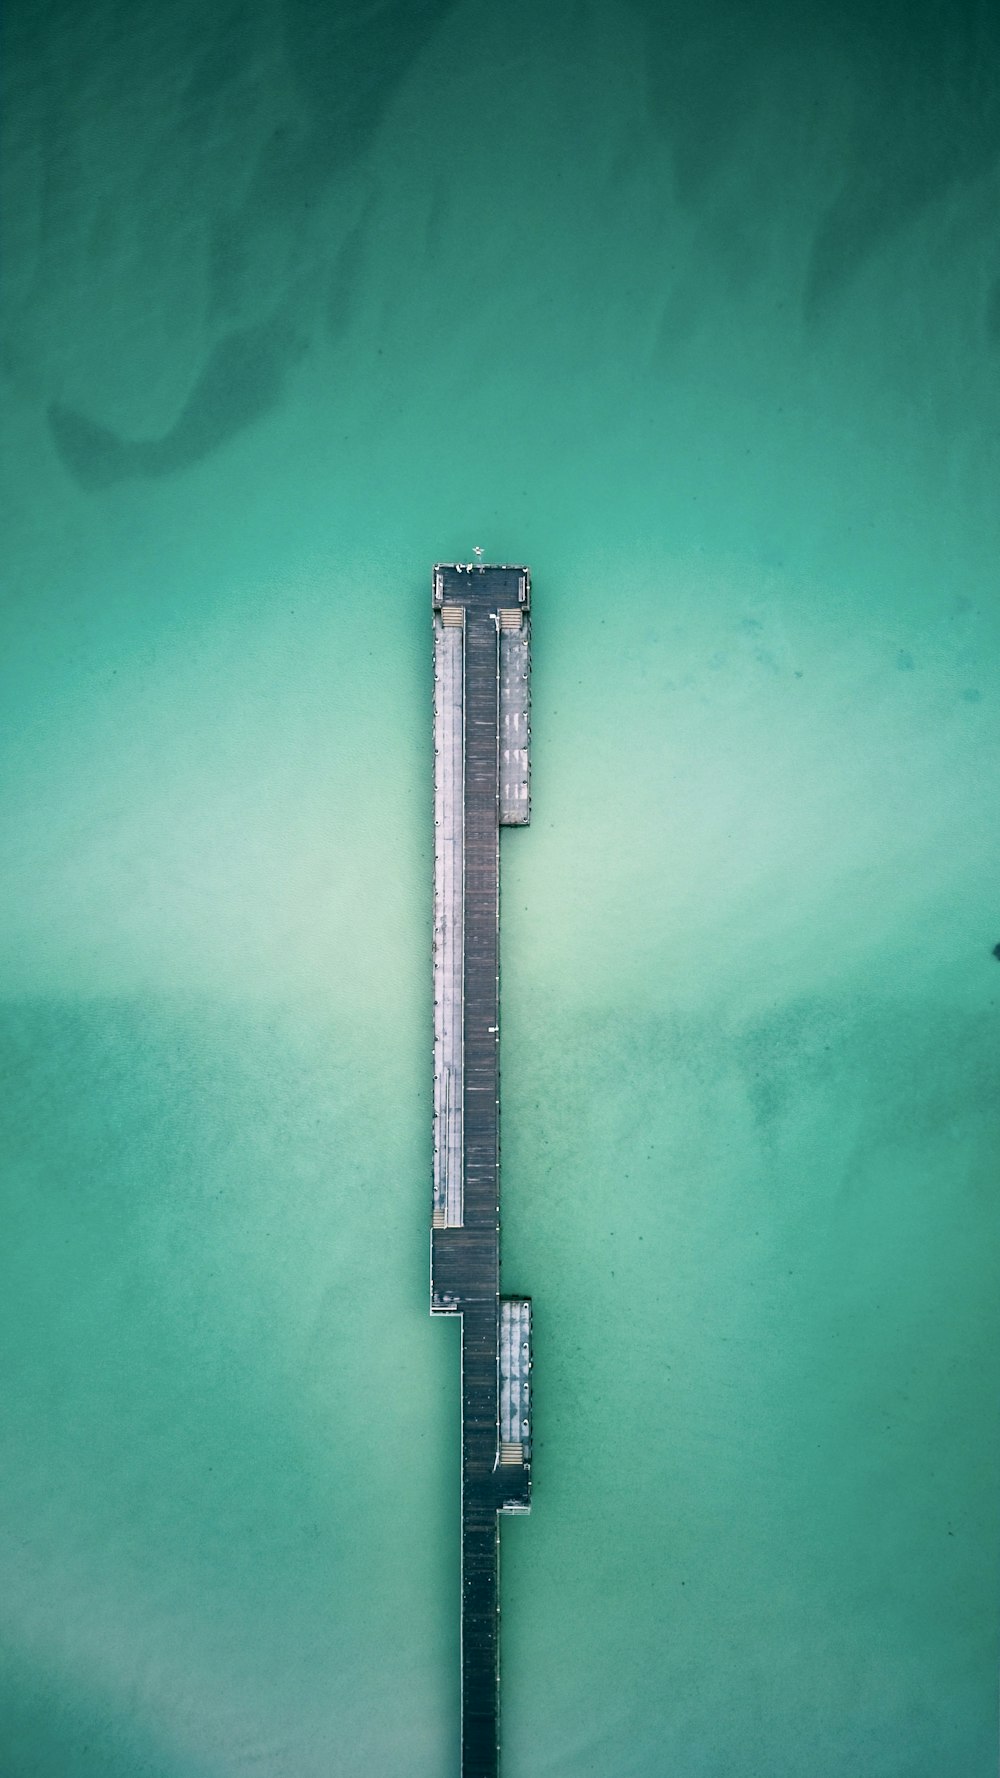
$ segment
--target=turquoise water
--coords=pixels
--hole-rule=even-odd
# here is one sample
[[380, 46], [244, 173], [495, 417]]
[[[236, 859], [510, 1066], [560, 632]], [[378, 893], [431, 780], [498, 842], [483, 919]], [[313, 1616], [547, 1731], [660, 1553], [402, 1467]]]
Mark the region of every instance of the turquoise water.
[[504, 1287], [535, 1298], [535, 1508], [502, 1529], [505, 1778], [982, 1778], [995, 1770], [998, 1595], [997, 870], [1000, 315], [998, 25], [987, 7], [530, 5], [254, 6], [11, 3], [5, 20], [3, 801], [4, 1345], [1, 1771], [18, 1778], [435, 1778], [457, 1771], [458, 1330], [426, 1316], [430, 1171], [430, 563], [471, 556], [531, 563], [534, 582], [534, 821], [503, 840]]

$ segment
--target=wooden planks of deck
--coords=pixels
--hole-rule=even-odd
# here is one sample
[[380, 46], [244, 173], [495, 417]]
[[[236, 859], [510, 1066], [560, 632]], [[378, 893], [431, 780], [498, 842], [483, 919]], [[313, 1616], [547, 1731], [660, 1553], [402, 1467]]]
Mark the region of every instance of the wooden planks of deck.
[[[524, 567], [438, 566], [434, 569], [435, 681], [435, 1171], [431, 1243], [431, 1305], [433, 1313], [459, 1313], [462, 1318], [462, 1691], [461, 1778], [497, 1778], [499, 1755], [499, 1660], [498, 1511], [526, 1511], [530, 1500], [530, 1339], [515, 1383], [522, 1399], [521, 1439], [513, 1440], [508, 1373], [502, 1439], [500, 1386], [502, 1321], [511, 1312], [501, 1308], [499, 1237], [499, 835], [501, 822], [524, 826], [528, 817], [528, 705], [530, 577]], [[525, 1325], [530, 1328], [530, 1302], [517, 1298]]]

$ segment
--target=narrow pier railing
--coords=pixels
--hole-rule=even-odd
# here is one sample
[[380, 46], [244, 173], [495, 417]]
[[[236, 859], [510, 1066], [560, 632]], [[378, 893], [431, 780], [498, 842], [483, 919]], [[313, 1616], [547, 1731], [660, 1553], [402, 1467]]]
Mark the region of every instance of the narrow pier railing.
[[499, 828], [527, 823], [530, 812], [530, 575], [525, 567], [438, 565], [433, 571], [435, 790], [434, 1009], [434, 1168], [431, 1245], [431, 1311], [462, 1317], [462, 1413], [461, 1778], [497, 1778], [499, 1759], [499, 1512], [529, 1510], [531, 1470], [531, 1300], [500, 1297], [499, 1210]]

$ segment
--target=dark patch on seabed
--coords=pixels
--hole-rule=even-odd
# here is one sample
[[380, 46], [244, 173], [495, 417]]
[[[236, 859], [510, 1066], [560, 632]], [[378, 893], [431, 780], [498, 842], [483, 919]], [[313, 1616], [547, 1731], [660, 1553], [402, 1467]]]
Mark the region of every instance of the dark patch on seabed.
[[819, 321], [871, 257], [926, 208], [988, 173], [1000, 156], [1000, 9], [995, 0], [923, 0], [874, 6], [869, 0], [844, 0], [799, 11], [780, 0], [765, 0], [753, 7], [727, 0], [709, 12], [693, 1], [632, 0], [646, 24], [649, 115], [670, 145], [679, 199], [694, 208], [715, 178], [736, 162], [744, 134], [765, 103], [771, 107], [775, 180], [784, 178], [783, 144], [775, 81], [791, 49], [813, 74], [820, 98], [832, 68], [843, 74], [845, 86], [836, 103], [845, 120], [839, 187], [814, 219], [802, 301], [806, 321]]
[[359, 218], [348, 232], [335, 255], [329, 275], [324, 314], [327, 334], [336, 341], [347, 331], [356, 314], [358, 292], [372, 229], [378, 190], [373, 186], [369, 193]]
[[1000, 276], [993, 281], [986, 305], [986, 328], [987, 336], [991, 344], [995, 346], [1000, 345]]
[[1000, 155], [1000, 9], [994, 0], [961, 0], [947, 7], [922, 0], [912, 6], [858, 8], [862, 61], [857, 72], [857, 106], [843, 185], [819, 224], [813, 243], [804, 298], [805, 317], [817, 318], [839, 290], [890, 237], [923, 210], [987, 173]]
[[397, 90], [453, 8], [456, 0], [397, 0], [352, 9], [323, 0], [285, 0], [282, 8], [285, 57], [296, 89], [300, 122], [277, 127], [261, 150], [242, 210], [247, 226], [257, 226], [272, 217], [283, 219], [307, 211], [327, 188], [331, 179], [359, 161], [368, 149]]
[[[284, 232], [289, 257], [294, 262], [306, 216], [336, 178], [365, 154], [397, 89], [455, 5], [455, 0], [410, 0], [356, 7], [330, 6], [323, 0], [284, 0], [281, 9], [285, 57], [295, 85], [300, 116], [276, 127], [260, 146], [244, 201], [235, 212], [215, 217], [210, 235], [210, 314], [236, 321], [252, 300], [255, 259], [249, 247], [270, 220]], [[66, 402], [54, 401], [48, 409], [49, 428], [61, 462], [80, 487], [92, 493], [126, 480], [159, 478], [190, 468], [275, 409], [283, 396], [288, 376], [308, 344], [289, 301], [263, 322], [231, 329], [212, 350], [174, 425], [160, 437], [130, 439]], [[244, 71], [248, 50], [229, 56], [229, 30], [250, 18], [237, 6], [208, 37], [184, 95], [188, 126], [196, 133], [211, 129], [217, 88]], [[325, 318], [327, 332], [336, 339], [349, 324], [371, 216], [370, 199], [333, 262]]]
[[82, 488], [94, 492], [126, 479], [162, 477], [189, 468], [275, 409], [282, 397], [290, 371], [306, 349], [306, 336], [281, 312], [258, 325], [228, 333], [216, 344], [173, 426], [160, 438], [128, 439], [73, 408], [57, 402], [49, 406], [48, 417], [54, 444], [63, 464]]

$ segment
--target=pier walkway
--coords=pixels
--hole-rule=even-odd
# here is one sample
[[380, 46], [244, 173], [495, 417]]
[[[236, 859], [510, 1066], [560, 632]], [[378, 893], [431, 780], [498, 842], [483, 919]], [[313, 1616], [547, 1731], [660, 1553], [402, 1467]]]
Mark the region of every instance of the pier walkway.
[[499, 1512], [527, 1512], [531, 1500], [531, 1299], [500, 1297], [499, 1208], [499, 828], [526, 824], [530, 815], [529, 762], [530, 576], [525, 567], [438, 565], [433, 571], [435, 776], [434, 1027], [434, 1170], [431, 1243], [431, 1312], [459, 1314], [462, 1321], [461, 1778], [497, 1778], [499, 1757]]

